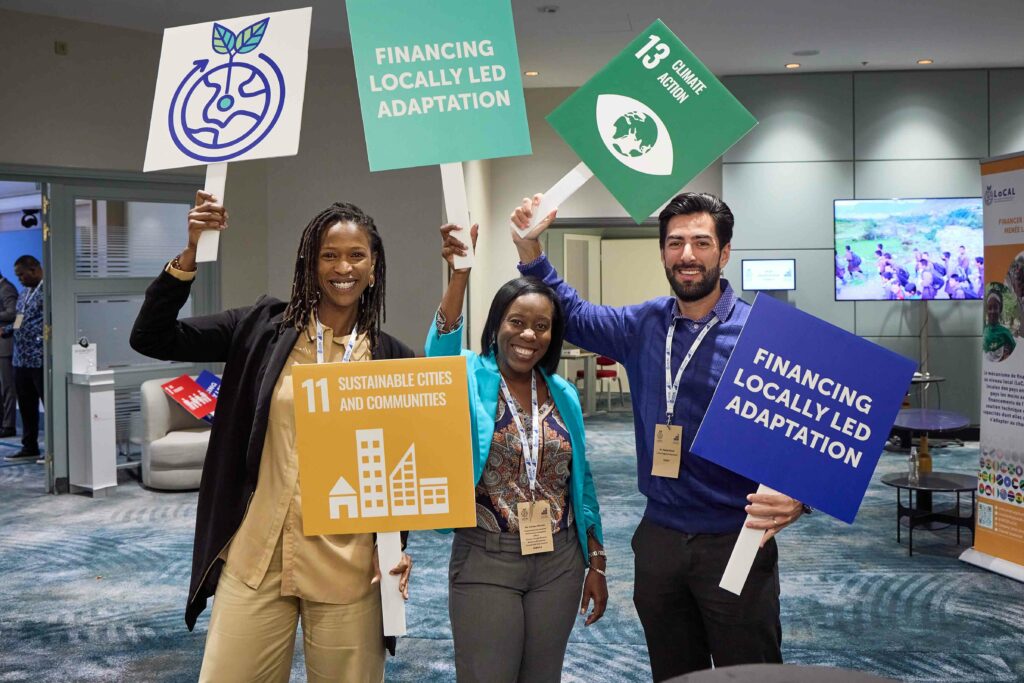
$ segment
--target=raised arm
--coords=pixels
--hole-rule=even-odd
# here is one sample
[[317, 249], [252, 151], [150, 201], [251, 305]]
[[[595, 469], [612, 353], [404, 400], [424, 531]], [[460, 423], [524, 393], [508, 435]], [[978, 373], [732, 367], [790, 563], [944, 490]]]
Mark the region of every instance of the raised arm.
[[[583, 299], [576, 290], [562, 279], [543, 253], [538, 237], [550, 226], [556, 216], [556, 210], [552, 212], [523, 237], [513, 228], [512, 238], [518, 252], [520, 261], [519, 269], [522, 274], [536, 276], [554, 288], [560, 299], [566, 314], [566, 339], [572, 343], [593, 352], [623, 361], [631, 348], [628, 341], [633, 332], [631, 322], [630, 307], [617, 307], [594, 304]], [[531, 199], [527, 198], [512, 212], [511, 221], [514, 227], [524, 230], [528, 227], [534, 211], [540, 203], [542, 195], [538, 194]]]
[[[461, 229], [454, 224], [446, 224], [440, 228], [442, 239], [442, 257], [448, 264], [450, 272], [449, 281], [442, 297], [435, 319], [428, 330], [425, 345], [425, 356], [458, 355], [461, 349], [461, 335], [455, 333], [461, 331], [461, 321], [466, 290], [471, 268], [454, 269], [454, 256], [465, 256], [467, 252], [466, 246], [457, 236]], [[479, 226], [474, 224], [470, 230], [471, 243], [475, 249]]]
[[226, 360], [235, 326], [248, 309], [235, 309], [212, 315], [178, 320], [178, 314], [188, 299], [196, 271], [196, 249], [200, 234], [205, 230], [224, 230], [227, 226], [227, 213], [214, 195], [199, 190], [196, 196], [196, 203], [188, 215], [188, 245], [147, 288], [145, 299], [131, 332], [130, 343], [133, 349], [152, 358], [184, 362], [222, 362]]

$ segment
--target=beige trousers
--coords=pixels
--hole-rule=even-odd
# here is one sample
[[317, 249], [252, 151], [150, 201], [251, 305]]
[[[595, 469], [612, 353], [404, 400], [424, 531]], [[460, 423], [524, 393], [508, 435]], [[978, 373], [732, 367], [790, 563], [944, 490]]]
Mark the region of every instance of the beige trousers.
[[205, 683], [287, 682], [291, 672], [297, 622], [301, 618], [306, 669], [309, 683], [347, 682], [358, 683], [382, 683], [384, 674], [385, 652], [382, 631], [382, 616], [379, 590], [373, 591], [357, 603], [340, 605], [313, 602], [291, 596], [281, 596], [281, 556], [279, 547], [259, 588], [255, 591], [226, 571], [222, 572], [216, 590], [199, 681]]

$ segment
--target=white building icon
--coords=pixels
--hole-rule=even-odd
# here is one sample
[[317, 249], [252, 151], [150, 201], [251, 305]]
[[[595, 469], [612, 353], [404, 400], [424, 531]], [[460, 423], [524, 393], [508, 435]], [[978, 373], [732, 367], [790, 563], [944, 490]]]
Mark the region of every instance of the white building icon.
[[419, 514], [419, 507], [417, 496], [415, 445], [413, 443], [390, 475], [390, 488], [392, 511], [392, 515], [414, 515]]
[[385, 454], [383, 446], [383, 429], [378, 429], [356, 430], [360, 506], [361, 517], [382, 517], [388, 515], [388, 495], [385, 489], [386, 483]]
[[358, 518], [358, 504], [356, 492], [346, 480], [343, 476], [339, 478], [329, 494], [330, 510], [330, 519], [340, 519], [341, 515], [341, 508], [345, 507], [347, 511], [347, 518], [351, 519]]
[[420, 480], [420, 499], [422, 514], [446, 514], [449, 510], [447, 477], [439, 477], [437, 478], [425, 478]]
[[341, 519], [341, 508], [346, 508], [348, 518], [368, 518], [389, 516], [388, 500], [390, 496], [390, 515], [446, 514], [450, 511], [448, 477], [417, 478], [417, 469], [415, 444], [411, 444], [388, 478], [385, 474], [386, 470], [383, 429], [356, 430], [358, 469], [358, 492], [340, 475], [329, 495], [330, 519]]

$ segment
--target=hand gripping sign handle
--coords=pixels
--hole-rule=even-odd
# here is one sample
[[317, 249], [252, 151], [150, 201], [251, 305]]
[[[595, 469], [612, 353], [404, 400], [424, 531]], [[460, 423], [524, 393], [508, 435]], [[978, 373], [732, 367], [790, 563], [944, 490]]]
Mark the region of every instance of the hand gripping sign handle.
[[[765, 529], [753, 529], [746, 527], [746, 522], [756, 518], [748, 514], [744, 525], [735, 544], [719, 586], [724, 589], [736, 595], [740, 595], [758, 550], [761, 539], [765, 533]], [[778, 492], [761, 483], [757, 490], [757, 494], [774, 494]]]
[[[207, 169], [204, 190], [218, 198], [223, 205], [224, 201], [228, 162], [220, 162], [207, 164]], [[201, 233], [197, 247], [196, 262], [212, 262], [217, 260], [220, 233], [216, 230], [208, 230]]]
[[455, 235], [467, 248], [467, 256], [454, 256], [454, 269], [471, 268], [474, 264], [474, 256], [473, 251], [469, 244], [470, 240], [461, 239], [461, 236], [469, 236], [468, 230], [471, 226], [468, 207], [468, 201], [462, 162], [440, 164], [443, 193], [447, 222], [457, 225], [462, 229]]
[[400, 563], [402, 556], [400, 532], [377, 533], [378, 560], [381, 573], [381, 579], [380, 583], [383, 618], [383, 628], [385, 636], [406, 636], [406, 618], [405, 601], [399, 590], [400, 575], [390, 575], [390, 570]]
[[520, 230], [513, 225], [513, 229], [518, 233], [520, 237], [525, 237], [542, 220], [565, 201], [593, 176], [593, 172], [588, 168], [584, 162], [581, 162], [570, 171], [545, 193], [539, 206], [535, 209], [528, 229]]

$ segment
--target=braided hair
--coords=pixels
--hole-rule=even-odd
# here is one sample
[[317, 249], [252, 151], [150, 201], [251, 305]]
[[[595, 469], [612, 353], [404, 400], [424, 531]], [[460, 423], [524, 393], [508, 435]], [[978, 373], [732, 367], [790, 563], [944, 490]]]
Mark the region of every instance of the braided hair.
[[319, 302], [320, 292], [318, 272], [319, 254], [324, 235], [336, 223], [352, 223], [365, 232], [369, 240], [372, 257], [374, 261], [372, 285], [363, 292], [358, 302], [357, 321], [358, 329], [367, 333], [371, 350], [379, 341], [381, 323], [385, 320], [385, 279], [386, 269], [383, 243], [373, 219], [353, 204], [336, 202], [316, 215], [305, 228], [300, 239], [295, 265], [291, 298], [283, 314], [282, 328], [291, 326], [300, 331], [305, 329]]

